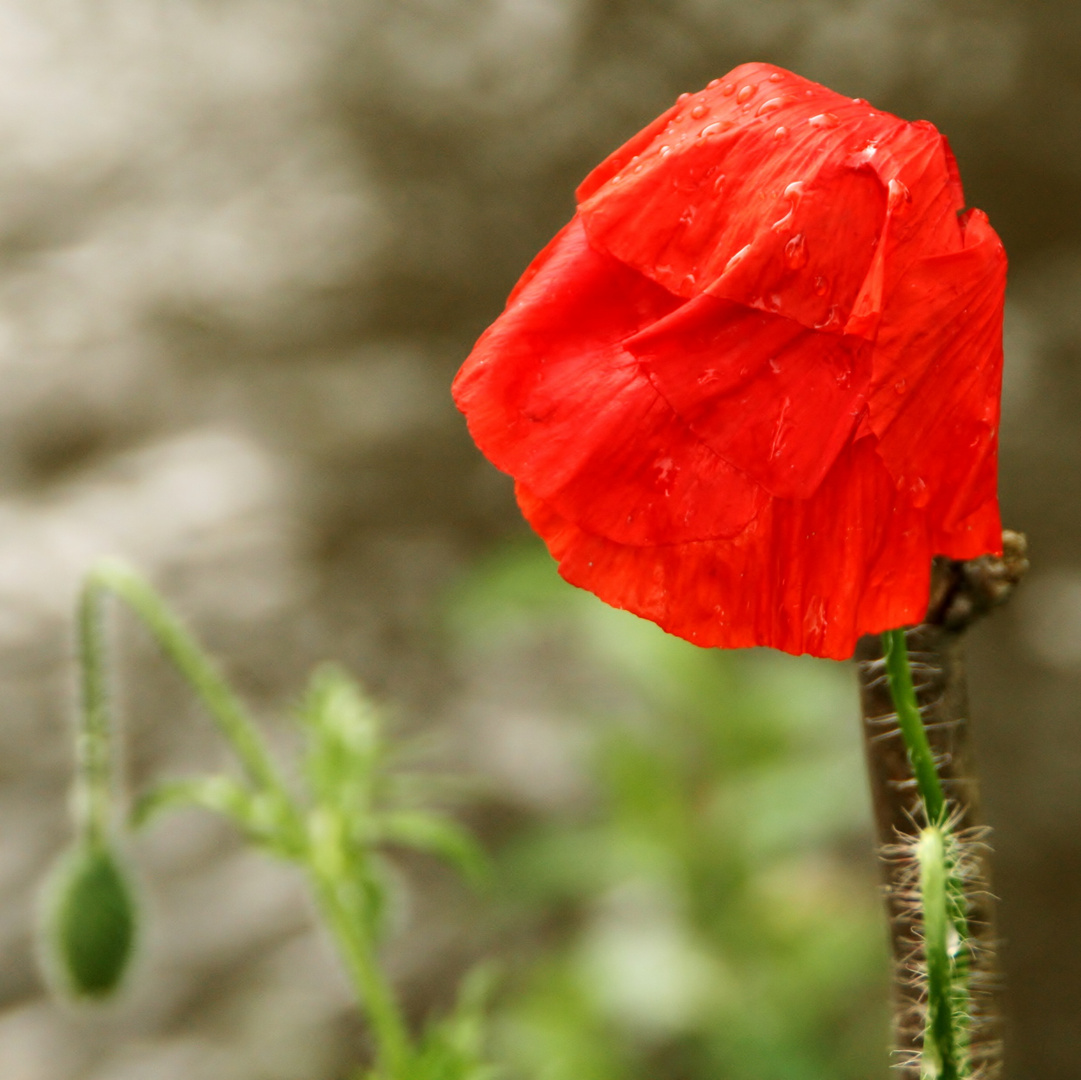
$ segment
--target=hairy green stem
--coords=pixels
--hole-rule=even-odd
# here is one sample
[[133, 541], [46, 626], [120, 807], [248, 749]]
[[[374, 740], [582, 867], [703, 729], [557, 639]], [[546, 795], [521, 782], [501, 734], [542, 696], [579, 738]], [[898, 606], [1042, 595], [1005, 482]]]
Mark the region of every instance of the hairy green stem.
[[409, 1035], [395, 997], [376, 960], [362, 913], [348, 899], [340, 881], [312, 867], [311, 877], [318, 904], [343, 956], [355, 992], [370, 1021], [376, 1044], [376, 1058], [380, 1080], [397, 1080], [405, 1076], [409, 1053]]
[[942, 828], [932, 827], [922, 830], [917, 846], [921, 910], [923, 917], [923, 939], [927, 981], [927, 1017], [924, 1042], [922, 1075], [930, 1080], [960, 1080], [958, 1037], [956, 1030], [954, 972], [949, 943], [952, 921], [945, 839]]
[[928, 824], [942, 824], [946, 813], [946, 803], [934, 758], [920, 714], [909, 665], [904, 629], [893, 629], [882, 634], [886, 671], [891, 694], [898, 718], [898, 723], [912, 767], [914, 776], [923, 804]]
[[113, 767], [112, 726], [105, 672], [105, 645], [100, 608], [90, 590], [85, 588], [79, 600], [77, 633], [81, 675], [81, 707], [76, 742], [76, 790], [75, 809], [77, 830], [83, 839], [96, 846], [104, 842], [109, 830], [113, 801]]
[[[285, 795], [284, 785], [263, 742], [239, 701], [192, 637], [172, 614], [159, 596], [142, 577], [122, 563], [107, 559], [95, 565], [86, 578], [80, 603], [80, 622], [82, 641], [83, 695], [86, 730], [108, 731], [109, 722], [104, 673], [105, 653], [100, 626], [102, 601], [110, 592], [126, 603], [140, 617], [160, 646], [203, 703], [216, 726], [233, 748], [250, 779], [264, 791]], [[100, 769], [95, 757], [94, 769]]]

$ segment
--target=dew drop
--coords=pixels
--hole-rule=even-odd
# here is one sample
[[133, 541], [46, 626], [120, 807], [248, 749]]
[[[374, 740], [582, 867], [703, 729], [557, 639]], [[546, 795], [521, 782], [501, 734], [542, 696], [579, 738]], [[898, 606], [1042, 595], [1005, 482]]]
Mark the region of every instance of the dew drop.
[[778, 110], [788, 103], [788, 99], [783, 97], [774, 97], [762, 102], [756, 110], [755, 115], [761, 116]]
[[811, 127], [822, 129], [831, 129], [837, 127], [839, 123], [838, 117], [832, 113], [826, 112], [809, 118], [808, 123]]
[[686, 290], [693, 290], [696, 285], [696, 277], [693, 273], [689, 273], [684, 276], [682, 284]]
[[831, 305], [826, 318], [823, 322], [815, 325], [813, 329], [820, 330], [832, 330], [840, 327], [840, 319], [837, 305]]
[[772, 372], [776, 374], [781, 371], [781, 365], [779, 360], [775, 357], [770, 357], [768, 361], [769, 366]]
[[721, 86], [721, 93], [727, 97], [732, 95], [735, 89], [734, 83], [726, 83]]
[[795, 209], [803, 193], [804, 183], [800, 181], [795, 181], [786, 186], [783, 192], [783, 197], [789, 201], [789, 207], [786, 213], [770, 227], [775, 231], [782, 231], [790, 226], [794, 215]]
[[828, 281], [823, 277], [817, 276], [814, 281], [814, 291], [817, 296], [824, 296], [828, 291]]
[[679, 219], [680, 223], [686, 226], [692, 223], [696, 215], [696, 207], [692, 205], [688, 205], [681, 213]]
[[906, 380], [902, 378], [894, 384], [894, 390], [896, 394], [900, 395], [904, 394], [906, 387]]
[[752, 244], [747, 244], [733, 255], [730, 258], [726, 263], [722, 273], [725, 273], [732, 269], [749, 254], [752, 248]]
[[888, 208], [895, 216], [901, 216], [906, 213], [912, 200], [912, 196], [907, 186], [897, 179], [890, 179], [888, 186], [888, 198], [887, 202]]
[[660, 157], [667, 157], [671, 152], [671, 147], [667, 144], [659, 146], [658, 153]]
[[733, 125], [731, 121], [718, 121], [707, 125], [700, 130], [699, 137], [708, 137], [729, 130]]
[[751, 84], [746, 84], [740, 88], [736, 96], [736, 100], [738, 104], [744, 104], [750, 100], [756, 93], [757, 87]]
[[866, 99], [858, 98], [860, 97], [852, 98], [852, 103], [858, 105], [866, 105], [867, 103]]
[[796, 234], [786, 244], [784, 250], [785, 261], [790, 268], [799, 269], [806, 265], [808, 258], [805, 239], [803, 234]]
[[[721, 84], [721, 79], [715, 78], [710, 81], [707, 85], [707, 89], [714, 89]], [[721, 92], [725, 92], [723, 88]]]
[[726, 174], [722, 174], [718, 175], [714, 182], [713, 187], [715, 192], [719, 193], [725, 185], [726, 179]]
[[699, 104], [692, 107], [690, 114], [693, 119], [700, 119], [708, 113], [708, 109], [704, 104]]
[[780, 140], [788, 136], [788, 128], [782, 125], [776, 128], [773, 134], [775, 139]]
[[[783, 449], [786, 441], [786, 416], [791, 404], [791, 398], [784, 397], [769, 455], [770, 460], [774, 460]], [[772, 368], [774, 363], [771, 358], [770, 364]]]
[[690, 98], [691, 94], [688, 92], [683, 92], [676, 98], [677, 105], [685, 101]]
[[769, 81], [774, 83], [779, 82], [783, 80], [783, 75], [779, 72], [772, 72], [769, 77]]

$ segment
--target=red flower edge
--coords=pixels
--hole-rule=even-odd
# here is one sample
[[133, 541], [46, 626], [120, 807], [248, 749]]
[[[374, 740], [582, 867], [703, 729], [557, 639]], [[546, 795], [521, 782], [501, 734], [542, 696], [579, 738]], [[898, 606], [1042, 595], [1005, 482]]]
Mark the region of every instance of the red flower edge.
[[908, 123], [767, 64], [743, 65], [696, 96], [688, 95], [608, 158], [579, 186], [577, 215], [534, 260], [455, 378], [453, 394], [479, 447], [495, 465], [514, 476], [519, 505], [570, 581], [701, 646], [761, 646], [836, 658], [850, 656], [859, 635], [917, 622], [927, 607], [931, 556], [970, 557], [1002, 550], [996, 483], [1005, 252], [982, 212], [965, 209], [956, 165], [945, 139], [927, 122]]

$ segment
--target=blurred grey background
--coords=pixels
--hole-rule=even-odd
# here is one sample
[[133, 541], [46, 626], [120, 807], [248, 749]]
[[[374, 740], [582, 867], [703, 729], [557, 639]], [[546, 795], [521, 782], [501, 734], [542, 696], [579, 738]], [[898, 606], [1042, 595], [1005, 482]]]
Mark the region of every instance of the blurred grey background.
[[[287, 710], [312, 662], [331, 655], [347, 664], [412, 729], [434, 738], [444, 762], [484, 776], [501, 821], [477, 822], [484, 833], [580, 797], [559, 746], [549, 754], [531, 709], [567, 675], [542, 652], [519, 656], [540, 689], [514, 716], [496, 714], [443, 619], [445, 593], [486, 553], [523, 533], [508, 484], [474, 451], [447, 394], [453, 373], [532, 255], [573, 212], [573, 188], [592, 165], [675, 99], [747, 59], [766, 59], [906, 117], [931, 119], [952, 141], [970, 204], [986, 210], [1010, 253], [1001, 487], [1006, 524], [1029, 533], [1034, 571], [1013, 605], [971, 636], [972, 692], [988, 817], [994, 826], [1009, 995], [1010, 1076], [1065, 1080], [1079, 1074], [1081, 874], [1081, 376], [1081, 7], [1060, 0], [111, 0], [0, 0], [0, 971], [0, 1074], [7, 1080], [213, 1080], [342, 1076], [361, 1045], [344, 986], [290, 874], [241, 850], [227, 830], [196, 814], [176, 818], [137, 844], [153, 925], [135, 992], [103, 1018], [51, 1004], [34, 963], [32, 932], [39, 879], [67, 838], [73, 600], [80, 574], [97, 554], [125, 554], [174, 600], [287, 747]], [[130, 782], [222, 763], [216, 740], [139, 631], [122, 625]], [[440, 982], [498, 939], [462, 893], [439, 875], [414, 898], [409, 933], [393, 947], [394, 968], [421, 1010]]]

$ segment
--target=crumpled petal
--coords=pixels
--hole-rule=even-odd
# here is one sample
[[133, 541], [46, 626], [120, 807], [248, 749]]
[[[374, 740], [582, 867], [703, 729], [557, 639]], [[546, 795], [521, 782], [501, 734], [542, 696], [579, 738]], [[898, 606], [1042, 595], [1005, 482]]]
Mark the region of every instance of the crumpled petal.
[[496, 466], [510, 473], [580, 526], [620, 543], [643, 544], [731, 535], [743, 528], [766, 499], [754, 483], [709, 448], [668, 405], [621, 342], [669, 313], [680, 301], [662, 288], [590, 247], [580, 222], [574, 221], [560, 235], [496, 323], [482, 337], [454, 382], [455, 403], [466, 413], [472, 437]]
[[613, 606], [630, 610], [701, 646], [738, 647], [767, 645], [786, 651], [842, 659], [851, 655], [859, 635], [917, 622], [927, 608], [931, 555], [924, 515], [914, 507], [894, 498], [893, 484], [874, 449], [873, 439], [861, 439], [847, 448], [815, 496], [807, 500], [772, 500], [745, 531], [732, 539], [631, 548], [599, 537], [562, 518], [555, 509], [520, 482], [515, 488], [522, 513], [545, 541], [566, 581], [589, 590]]
[[707, 445], [774, 496], [806, 498], [815, 491], [850, 437], [865, 400], [871, 374], [871, 347], [862, 338], [818, 334], [792, 320], [703, 294], [624, 342], [626, 349], [638, 357], [660, 395]]
[[1002, 365], [1002, 320], [1006, 266], [1005, 251], [982, 211], [972, 211], [964, 221], [962, 250], [923, 258], [910, 266], [884, 309], [874, 352], [872, 389], [869, 399], [869, 424], [879, 441], [879, 452], [900, 489], [910, 492], [917, 501], [927, 503], [936, 490], [943, 492], [937, 515], [947, 529], [953, 527], [995, 496], [997, 439]]

